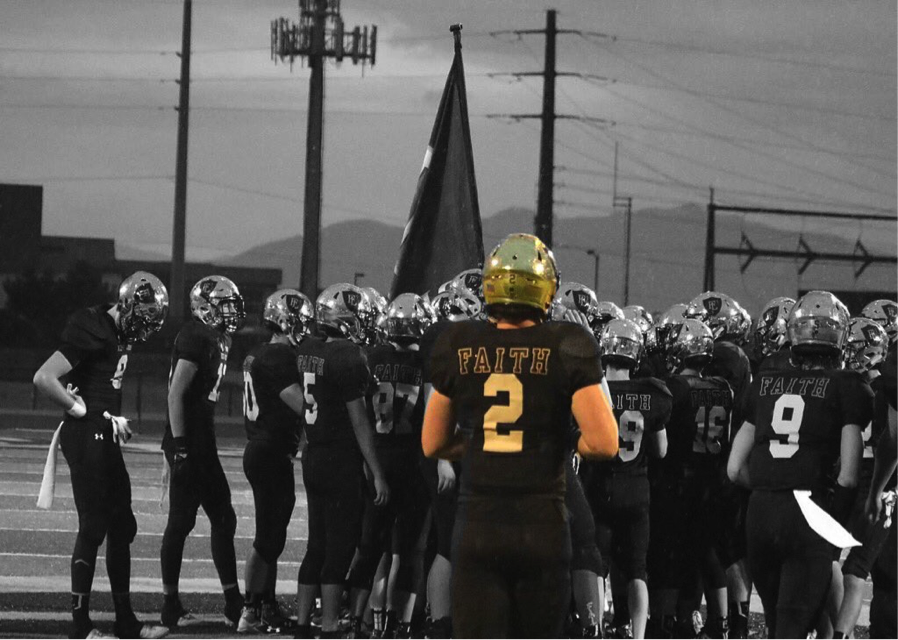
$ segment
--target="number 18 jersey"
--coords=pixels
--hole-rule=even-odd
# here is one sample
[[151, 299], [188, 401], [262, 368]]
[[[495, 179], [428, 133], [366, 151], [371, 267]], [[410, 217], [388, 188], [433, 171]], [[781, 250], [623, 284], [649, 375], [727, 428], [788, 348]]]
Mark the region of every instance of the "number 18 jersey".
[[749, 461], [749, 474], [753, 489], [776, 490], [817, 490], [821, 488], [840, 453], [841, 431], [845, 424], [854, 424], [863, 429], [871, 419], [873, 394], [868, 384], [856, 372], [836, 370], [782, 370], [778, 371], [762, 371], [752, 385], [745, 405], [745, 419], [755, 425], [755, 441]]
[[432, 381], [435, 389], [452, 400], [458, 424], [467, 440], [462, 466], [460, 495], [463, 500], [474, 497], [535, 495], [562, 499], [565, 488], [563, 468], [566, 435], [569, 430], [572, 395], [581, 388], [600, 383], [603, 378], [598, 345], [590, 332], [572, 323], [545, 323], [521, 329], [502, 330], [489, 323], [469, 321], [452, 324], [440, 335], [434, 347], [431, 360]]

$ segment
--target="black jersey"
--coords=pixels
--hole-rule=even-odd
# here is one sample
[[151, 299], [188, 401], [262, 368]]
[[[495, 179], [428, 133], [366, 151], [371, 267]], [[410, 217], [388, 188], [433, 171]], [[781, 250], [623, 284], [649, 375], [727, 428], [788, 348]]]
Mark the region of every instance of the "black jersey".
[[730, 341], [715, 342], [711, 361], [702, 372], [704, 377], [720, 377], [726, 380], [733, 392], [734, 400], [734, 417], [733, 424], [737, 429], [741, 422], [741, 408], [744, 402], [744, 398], [750, 386], [752, 378], [751, 365], [747, 356], [741, 347]]
[[669, 469], [682, 469], [715, 473], [725, 462], [729, 447], [730, 429], [733, 404], [733, 395], [728, 383], [722, 378], [691, 375], [673, 375], [666, 382], [673, 397], [673, 406], [667, 430], [668, 436], [668, 452], [664, 466]]
[[132, 345], [120, 343], [113, 318], [107, 313], [112, 305], [102, 305], [76, 311], [68, 319], [61, 336], [62, 343], [58, 350], [72, 366], [72, 370], [68, 375], [67, 381], [79, 389], [78, 393], [83, 399], [90, 414], [102, 415], [105, 410], [114, 415], [121, 415], [121, 394], [122, 382]]
[[376, 382], [376, 386], [371, 396], [371, 403], [373, 408], [375, 431], [375, 443], [378, 447], [394, 445], [404, 447], [419, 447], [424, 408], [423, 377], [423, 362], [419, 351], [401, 351], [391, 344], [374, 346], [368, 353], [368, 364]]
[[[231, 343], [231, 337], [195, 319], [191, 319], [181, 328], [175, 340], [171, 360], [170, 381], [179, 360], [184, 360], [197, 366], [197, 370], [183, 397], [185, 426], [188, 445], [192, 450], [215, 448], [214, 421], [215, 405], [219, 396], [219, 389], [226, 372], [228, 355]], [[163, 448], [169, 448], [171, 440], [171, 426], [169, 421], [166, 427], [166, 432], [163, 442]]]
[[296, 358], [296, 351], [290, 344], [269, 343], [255, 347], [247, 356], [243, 364], [243, 405], [247, 438], [251, 441], [267, 441], [294, 453], [298, 449], [301, 426], [300, 416], [289, 407], [280, 397], [281, 392], [292, 385], [301, 383]]
[[297, 348], [297, 362], [305, 400], [305, 407], [302, 419], [309, 446], [333, 446], [358, 447], [346, 405], [349, 402], [364, 397], [371, 381], [367, 360], [362, 348], [345, 339], [327, 341], [317, 338], [306, 338]]
[[778, 490], [819, 490], [823, 487], [840, 452], [841, 432], [845, 424], [854, 424], [864, 428], [872, 418], [872, 392], [868, 384], [856, 372], [837, 370], [785, 370], [781, 371], [762, 371], [752, 385], [746, 404], [746, 420], [755, 425], [755, 442], [749, 461], [749, 474], [753, 489]]
[[619, 453], [613, 460], [606, 462], [593, 462], [585, 461], [581, 463], [602, 472], [608, 471], [618, 474], [625, 473], [629, 474], [646, 475], [647, 459], [643, 441], [646, 434], [655, 433], [664, 429], [670, 418], [672, 406], [672, 396], [666, 385], [656, 378], [649, 377], [626, 380], [609, 380], [608, 384], [611, 395], [611, 403], [619, 428]]
[[581, 388], [600, 383], [603, 377], [598, 344], [590, 332], [578, 325], [570, 323], [545, 323], [521, 329], [502, 330], [489, 323], [468, 321], [453, 324], [442, 332], [435, 345], [431, 360], [432, 381], [435, 389], [452, 400], [458, 425], [467, 441], [462, 467], [460, 494], [461, 498], [535, 495], [563, 499], [565, 484], [563, 469], [565, 442], [569, 429], [572, 395]]
[[421, 354], [423, 366], [423, 379], [426, 384], [432, 382], [430, 369], [431, 355], [435, 344], [440, 334], [455, 323], [449, 320], [442, 319], [428, 327], [421, 339], [419, 353]]
[[789, 346], [785, 346], [779, 351], [773, 353], [762, 360], [759, 366], [759, 374], [763, 372], [788, 370], [791, 369], [799, 369], [793, 363], [791, 349]]

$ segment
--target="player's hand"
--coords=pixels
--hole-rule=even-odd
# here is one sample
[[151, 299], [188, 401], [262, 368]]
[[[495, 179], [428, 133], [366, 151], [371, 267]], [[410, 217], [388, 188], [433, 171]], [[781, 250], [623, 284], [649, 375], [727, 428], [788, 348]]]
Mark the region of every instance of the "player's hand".
[[66, 387], [65, 391], [72, 400], [73, 403], [69, 409], [67, 409], [67, 413], [73, 417], [80, 418], [86, 414], [86, 403], [78, 394], [79, 389], [70, 383]]
[[117, 442], [121, 445], [127, 443], [131, 438], [133, 434], [128, 423], [128, 419], [121, 416], [113, 416], [108, 411], [104, 411], [103, 417], [111, 421], [113, 428], [113, 440]]
[[456, 473], [451, 463], [446, 460], [437, 460], [437, 476], [438, 482], [437, 487], [439, 495], [440, 494], [452, 491], [456, 483]]
[[882, 494], [878, 492], [874, 492], [867, 496], [865, 504], [865, 513], [867, 524], [871, 526], [875, 524], [879, 518], [882, 512]]
[[375, 492], [374, 504], [378, 506], [385, 505], [389, 501], [390, 493], [389, 488], [385, 479], [381, 474], [376, 474], [373, 479]]
[[568, 308], [564, 311], [563, 319], [564, 321], [582, 325], [585, 329], [590, 329], [589, 320], [585, 314], [577, 310]]

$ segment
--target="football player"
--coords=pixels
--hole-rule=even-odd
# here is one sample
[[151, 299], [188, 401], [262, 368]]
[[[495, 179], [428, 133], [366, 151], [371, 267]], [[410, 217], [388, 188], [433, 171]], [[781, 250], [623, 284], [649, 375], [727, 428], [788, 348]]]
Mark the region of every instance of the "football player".
[[615, 609], [616, 627], [630, 626], [633, 638], [645, 638], [649, 602], [646, 581], [646, 558], [649, 541], [649, 485], [647, 475], [647, 457], [663, 458], [667, 451], [667, 437], [665, 427], [671, 414], [671, 395], [664, 383], [654, 378], [630, 379], [631, 372], [637, 370], [644, 351], [642, 330], [635, 322], [628, 320], [611, 320], [604, 329], [600, 341], [601, 357], [611, 395], [611, 403], [619, 428], [619, 453], [613, 460], [606, 462], [584, 462], [581, 466], [586, 492], [596, 520], [597, 536], [602, 555], [611, 558], [613, 570], [621, 573], [626, 584], [628, 606], [619, 608], [629, 611], [629, 620], [619, 619], [617, 605]]
[[[829, 529], [812, 527], [804, 512], [812, 513], [825, 494], [831, 494], [829, 509], [838, 522], [845, 522], [852, 506], [863, 447], [862, 432], [872, 414], [872, 391], [857, 372], [840, 370], [840, 357], [850, 321], [846, 307], [830, 292], [814, 291], [805, 294], [794, 306], [786, 323], [794, 362], [801, 368], [761, 372], [748, 393], [744, 422], [734, 440], [727, 468], [730, 479], [752, 489], [747, 516], [748, 569], [762, 602], [770, 636], [778, 638], [805, 637], [812, 628], [825, 602], [832, 575], [833, 546], [823, 536]], [[833, 487], [826, 481], [837, 457], [840, 461], [838, 476]]]
[[[427, 577], [427, 599], [430, 609], [427, 638], [452, 638], [450, 594], [451, 571], [450, 554], [458, 493], [457, 478], [460, 468], [457, 462], [430, 459], [422, 456], [420, 464], [430, 498], [435, 548]], [[425, 400], [433, 393], [433, 386], [431, 382], [430, 355], [438, 336], [455, 322], [479, 319], [483, 316], [483, 306], [480, 299], [466, 288], [451, 286], [452, 280], [433, 299], [431, 305], [437, 320], [425, 332], [421, 340], [420, 351], [422, 357]]]
[[189, 295], [192, 317], [179, 331], [173, 347], [169, 382], [167, 424], [161, 446], [170, 469], [169, 512], [160, 552], [164, 599], [161, 616], [162, 624], [171, 628], [189, 616], [179, 599], [179, 582], [185, 541], [195, 525], [198, 510], [201, 505], [211, 524], [211, 553], [225, 597], [224, 616], [230, 624], [237, 625], [244, 602], [238, 584], [234, 543], [237, 520], [232, 504], [229, 485], [218, 456], [214, 417], [220, 386], [225, 375], [232, 334], [239, 328], [245, 315], [243, 298], [235, 284], [228, 278], [216, 274], [200, 279], [192, 288]]
[[[788, 297], [777, 297], [767, 302], [758, 316], [753, 326], [753, 349], [749, 357], [752, 369], [752, 374], [756, 375], [762, 368], [776, 369], [787, 368], [790, 355], [786, 327], [789, 314], [794, 306], [795, 300]], [[782, 355], [768, 361], [768, 359], [781, 351]]]
[[[887, 517], [877, 518], [872, 527], [868, 525], [865, 510], [865, 501], [872, 491], [881, 495], [886, 487], [892, 490], [890, 501], [894, 499], [894, 477], [886, 486], [874, 487], [874, 467], [875, 449], [884, 442], [888, 445], [888, 438], [883, 439], [883, 433], [887, 431], [888, 415], [888, 400], [882, 389], [876, 389], [873, 420], [863, 432], [864, 446], [859, 476], [858, 493], [851, 519], [851, 530], [856, 539], [862, 541], [862, 546], [851, 549], [841, 568], [844, 586], [844, 593], [834, 626], [837, 637], [847, 637], [853, 630], [860, 612], [867, 578], [888, 537]], [[875, 381], [882, 376], [877, 369], [885, 363], [889, 341], [888, 336], [883, 328], [873, 320], [860, 317], [851, 319], [845, 349], [845, 368], [859, 373], [876, 386]]]
[[861, 312], [861, 316], [875, 321], [880, 324], [889, 336], [890, 344], [896, 344], [898, 341], [898, 303], [890, 300], [883, 299], [879, 299], [865, 305]]
[[373, 347], [368, 353], [369, 366], [378, 383], [371, 399], [375, 421], [374, 444], [390, 489], [391, 501], [384, 506], [366, 502], [358, 554], [349, 579], [351, 587], [350, 603], [352, 628], [358, 634], [361, 630], [361, 619], [372, 588], [377, 566], [383, 552], [391, 550], [391, 536], [396, 528], [398, 568], [393, 566], [387, 588], [387, 603], [383, 631], [384, 637], [410, 637], [410, 625], [415, 603], [416, 588], [423, 574], [423, 557], [418, 551], [418, 542], [423, 530], [430, 502], [419, 465], [420, 433], [424, 408], [423, 375], [419, 349], [420, 340], [434, 319], [422, 296], [406, 292], [396, 297], [387, 307], [384, 328], [388, 343]]
[[688, 318], [672, 330], [667, 357], [668, 368], [672, 375], [665, 381], [673, 397], [671, 415], [667, 428], [668, 454], [659, 465], [663, 479], [652, 499], [653, 506], [660, 500], [658, 512], [665, 516], [652, 523], [653, 540], [663, 540], [660, 547], [668, 546], [673, 562], [667, 569], [673, 573], [660, 581], [668, 598], [659, 603], [665, 617], [671, 615], [670, 606], [673, 596], [684, 596], [676, 606], [677, 627], [689, 627], [695, 606], [690, 581], [696, 573], [700, 575], [708, 607], [708, 617], [703, 632], [710, 637], [724, 637], [727, 629], [727, 600], [726, 577], [720, 557], [722, 482], [733, 404], [733, 392], [724, 378], [704, 375], [704, 370], [712, 362], [714, 346], [712, 331], [698, 319]]
[[688, 305], [684, 303], [677, 303], [667, 309], [655, 319], [652, 328], [647, 331], [645, 340], [646, 352], [640, 366], [634, 377], [653, 377], [663, 380], [669, 375], [666, 363], [666, 355], [670, 336], [673, 328], [682, 323], [685, 318], [684, 314]]
[[[130, 598], [130, 546], [138, 530], [131, 504], [131, 485], [120, 447], [132, 435], [125, 419], [121, 417], [122, 383], [133, 344], [142, 342], [162, 327], [168, 308], [168, 294], [161, 280], [146, 272], [139, 271], [124, 279], [119, 287], [117, 303], [78, 310], [69, 317], [61, 336], [61, 346], [39, 367], [32, 380], [36, 389], [66, 411], [58, 432], [58, 440], [70, 470], [72, 487], [79, 523], [71, 565], [73, 638], [160, 638], [167, 634], [167, 628], [141, 624], [132, 610]], [[89, 614], [90, 599], [98, 549], [106, 539], [106, 565], [115, 611], [114, 636], [96, 630]], [[64, 388], [60, 379], [67, 376], [68, 384]]]
[[304, 412], [304, 397], [294, 348], [308, 335], [313, 318], [313, 306], [305, 295], [295, 289], [280, 289], [265, 299], [262, 315], [263, 326], [272, 334], [269, 341], [251, 350], [243, 362], [243, 404], [247, 441], [243, 457], [244, 472], [252, 489], [255, 512], [255, 536], [245, 569], [245, 602], [237, 627], [238, 634], [254, 631], [284, 632], [293, 622], [280, 611], [275, 594], [277, 563], [286, 543], [287, 529], [295, 503], [295, 484], [293, 462], [299, 447], [301, 431], [300, 415]]
[[360, 345], [364, 342], [364, 322], [372, 312], [370, 301], [360, 288], [348, 283], [339, 283], [326, 288], [315, 301], [316, 325], [322, 338], [307, 337], [298, 347], [298, 364], [305, 401], [303, 420], [307, 443], [302, 455], [303, 481], [306, 493], [309, 519], [307, 548], [298, 573], [297, 616], [297, 637], [311, 637], [310, 617], [320, 587], [322, 616], [320, 637], [339, 637], [338, 618], [345, 579], [359, 539], [365, 478], [370, 472], [377, 506], [389, 500], [389, 488], [374, 448], [374, 432], [368, 416], [365, 395], [372, 380], [365, 354]]
[[544, 323], [557, 286], [557, 271], [551, 251], [535, 236], [513, 233], [492, 251], [484, 268], [483, 286], [490, 322], [463, 322], [452, 325], [439, 336], [431, 360], [433, 391], [427, 405], [421, 443], [426, 456], [462, 460], [461, 492], [453, 537], [452, 612], [457, 637], [559, 637], [570, 601], [571, 538], [563, 507], [565, 451], [571, 411], [582, 431], [576, 448], [583, 457], [609, 458], [617, 453], [617, 427], [609, 402], [595, 338], [575, 323]]

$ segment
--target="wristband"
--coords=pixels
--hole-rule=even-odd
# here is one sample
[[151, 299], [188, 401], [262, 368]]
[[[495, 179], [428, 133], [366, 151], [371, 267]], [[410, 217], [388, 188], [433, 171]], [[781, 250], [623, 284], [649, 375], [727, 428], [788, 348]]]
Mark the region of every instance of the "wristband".
[[72, 405], [66, 412], [71, 416], [75, 418], [83, 418], [87, 413], [85, 403], [74, 400]]

